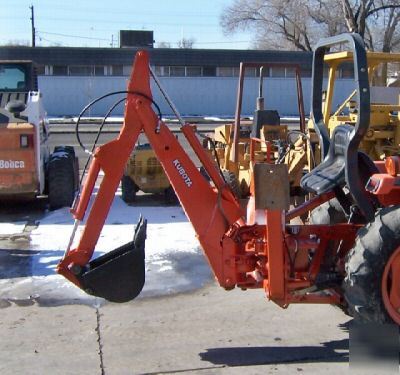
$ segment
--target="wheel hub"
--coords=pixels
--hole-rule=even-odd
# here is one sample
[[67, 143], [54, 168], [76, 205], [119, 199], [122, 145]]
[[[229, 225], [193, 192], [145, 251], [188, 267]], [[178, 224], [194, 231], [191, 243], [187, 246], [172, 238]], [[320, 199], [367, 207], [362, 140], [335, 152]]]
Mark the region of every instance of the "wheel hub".
[[389, 259], [385, 267], [382, 278], [382, 295], [384, 304], [387, 311], [390, 316], [396, 323], [400, 325], [400, 245], [393, 253]]

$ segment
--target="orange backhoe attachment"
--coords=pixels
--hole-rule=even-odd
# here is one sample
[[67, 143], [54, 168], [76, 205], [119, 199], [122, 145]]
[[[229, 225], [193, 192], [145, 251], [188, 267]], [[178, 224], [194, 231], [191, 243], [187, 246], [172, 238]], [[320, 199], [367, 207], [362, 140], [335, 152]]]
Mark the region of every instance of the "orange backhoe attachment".
[[[290, 226], [289, 220], [331, 199], [334, 195], [330, 193], [324, 194], [286, 214], [289, 204], [289, 185], [286, 165], [252, 160], [253, 174], [251, 184], [251, 194], [246, 215], [215, 164], [203, 148], [195, 133], [194, 127], [183, 123], [181, 130], [211, 180], [212, 184], [201, 174], [173, 134], [152, 109], [153, 100], [150, 88], [150, 78], [152, 74], [147, 52], [137, 52], [128, 88], [124, 121], [118, 138], [96, 149], [82, 193], [72, 210], [75, 221], [74, 231], [65, 255], [58, 265], [58, 272], [88, 293], [116, 302], [124, 302], [133, 299], [141, 292], [145, 279], [144, 252], [146, 233], [146, 219], [141, 219], [136, 227], [133, 241], [91, 261], [95, 247], [123, 173], [125, 164], [141, 132], [145, 133], [168, 177], [188, 218], [194, 227], [201, 245], [218, 282], [224, 289], [241, 288], [264, 288], [269, 299], [284, 307], [291, 303], [340, 303], [342, 297], [331, 287], [330, 293], [320, 294], [312, 292], [327, 288], [341, 276], [332, 271], [321, 278], [320, 272], [329, 240], [341, 241], [340, 251], [344, 253], [352, 246], [358, 226], [353, 224], [338, 224], [334, 228], [324, 225]], [[82, 235], [76, 248], [70, 249], [76, 229], [85, 216], [96, 180], [101, 169], [104, 175], [88, 215]], [[161, 89], [157, 77], [152, 76]]]
[[196, 230], [200, 242], [207, 250], [206, 255], [221, 285], [232, 289], [236, 283], [236, 273], [234, 265], [225, 265], [224, 260], [233, 250], [232, 246], [222, 249], [222, 242], [225, 234], [232, 224], [241, 220], [243, 214], [238, 203], [199, 141], [192, 126], [184, 125], [181, 130], [198, 156], [216, 188], [211, 187], [209, 183], [201, 174], [173, 134], [152, 109], [152, 96], [150, 88], [150, 74], [148, 53], [141, 51], [136, 56], [128, 88], [124, 121], [118, 138], [96, 149], [82, 193], [72, 210], [75, 221], [74, 234], [78, 225], [84, 218], [95, 183], [100, 170], [104, 173], [97, 195], [91, 207], [82, 236], [76, 248], [70, 249], [73, 237], [63, 258], [58, 265], [57, 271], [86, 292], [116, 302], [124, 302], [134, 298], [141, 292], [144, 282], [144, 245], [146, 234], [146, 219], [141, 219], [136, 229], [133, 241], [98, 258], [91, 261], [95, 247], [123, 173], [124, 167], [141, 132], [145, 133], [164, 169], [186, 213]]
[[[399, 266], [399, 244], [393, 241], [398, 218], [391, 223], [391, 230], [376, 226], [398, 209], [400, 186], [400, 159], [397, 155], [387, 159], [385, 166], [376, 165], [357, 150], [358, 146], [369, 125], [369, 96], [365, 49], [361, 38], [354, 33], [322, 40], [314, 52], [313, 69], [313, 96], [311, 117], [319, 134], [321, 150], [325, 149], [327, 155], [323, 162], [302, 178], [302, 188], [314, 196], [289, 212], [289, 182], [287, 165], [258, 160], [254, 154], [256, 147], [250, 147], [251, 178], [250, 195], [245, 213], [215, 164], [196, 136], [194, 126], [182, 123], [181, 131], [212, 181], [211, 184], [196, 167], [174, 135], [154, 112], [150, 81], [152, 75], [167, 101], [171, 102], [149, 67], [148, 54], [143, 51], [137, 52], [128, 88], [124, 122], [118, 138], [96, 149], [82, 193], [72, 210], [75, 221], [74, 231], [64, 257], [58, 265], [58, 272], [87, 292], [114, 302], [124, 302], [133, 299], [141, 292], [145, 279], [145, 254], [146, 220], [141, 218], [135, 230], [133, 241], [91, 261], [95, 247], [123, 173], [124, 167], [141, 132], [145, 134], [163, 167], [188, 218], [194, 227], [201, 245], [218, 282], [224, 289], [241, 288], [263, 288], [268, 298], [284, 308], [293, 303], [322, 303], [339, 305], [343, 308], [349, 306], [355, 311], [360, 299], [353, 303], [352, 290], [360, 291], [363, 286], [353, 274], [368, 268], [361, 266], [352, 272], [353, 263], [348, 261], [349, 256], [358, 261], [358, 251], [368, 254], [364, 248], [357, 250], [358, 244], [364, 241], [354, 241], [360, 228], [359, 237], [371, 232], [379, 246], [384, 242], [382, 235], [388, 235], [387, 246], [391, 246], [392, 255], [383, 271], [384, 260], [375, 261], [374, 266], [381, 264], [383, 302], [393, 320], [399, 322], [400, 291], [397, 285]], [[330, 46], [347, 42], [353, 49], [355, 77], [358, 95], [358, 121], [355, 126], [339, 125], [330, 139], [322, 123], [323, 59]], [[323, 205], [335, 197], [341, 207], [342, 218], [335, 219], [334, 224], [321, 219], [322, 224], [293, 224], [291, 220]], [[85, 215], [100, 170], [104, 175], [97, 194], [91, 206], [81, 238], [76, 247], [71, 249], [75, 231]], [[368, 282], [379, 279], [372, 268]], [[352, 196], [350, 201], [342, 189], [346, 185]], [[381, 219], [370, 225], [376, 215], [381, 215]], [[371, 296], [370, 289], [365, 289], [365, 296]], [[369, 232], [373, 225], [380, 230]], [[253, 137], [252, 143], [261, 141]], [[395, 206], [387, 210], [383, 206]]]

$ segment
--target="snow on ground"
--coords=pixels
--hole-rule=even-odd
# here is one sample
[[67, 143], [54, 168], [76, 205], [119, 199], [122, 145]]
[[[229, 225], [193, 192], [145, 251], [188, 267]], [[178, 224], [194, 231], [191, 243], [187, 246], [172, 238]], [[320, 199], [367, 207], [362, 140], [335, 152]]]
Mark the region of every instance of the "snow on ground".
[[20, 233], [23, 232], [26, 222], [18, 222], [14, 223], [1, 223], [0, 228], [0, 235], [4, 235]]
[[[148, 221], [146, 247], [146, 282], [140, 297], [158, 296], [193, 290], [199, 288], [213, 278], [201, 250], [193, 229], [180, 206], [127, 206], [120, 197], [116, 196], [96, 247], [94, 258], [132, 240], [135, 226], [142, 214]], [[61, 276], [55, 273], [55, 268], [67, 247], [73, 226], [73, 219], [67, 208], [47, 213], [38, 226], [31, 234], [28, 256], [26, 252], [16, 253], [19, 257], [24, 256], [21, 267], [27, 268], [23, 272], [19, 269], [7, 279], [0, 280], [0, 299], [17, 300], [35, 300], [42, 304], [55, 304], [76, 302], [93, 304], [102, 303], [99, 299], [87, 295]], [[0, 224], [0, 233], [10, 231], [15, 232], [17, 228], [6, 227], [8, 224]], [[83, 229], [83, 224], [75, 235], [74, 247]]]

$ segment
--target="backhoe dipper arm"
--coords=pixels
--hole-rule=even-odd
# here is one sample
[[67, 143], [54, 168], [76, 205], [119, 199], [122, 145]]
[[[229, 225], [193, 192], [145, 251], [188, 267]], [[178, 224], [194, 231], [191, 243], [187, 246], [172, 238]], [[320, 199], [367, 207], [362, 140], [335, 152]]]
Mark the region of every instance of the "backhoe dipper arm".
[[[221, 285], [227, 288], [233, 288], [237, 281], [237, 267], [234, 262], [226, 261], [235, 255], [235, 244], [222, 246], [225, 233], [237, 222], [241, 222], [242, 212], [238, 203], [202, 148], [191, 126], [185, 125], [182, 130], [195, 152], [203, 162], [206, 170], [213, 180], [216, 188], [211, 187], [209, 183], [200, 173], [171, 131], [156, 115], [152, 108], [152, 96], [150, 88], [149, 58], [146, 51], [139, 51], [136, 56], [129, 83], [123, 126], [117, 139], [97, 148], [79, 201], [72, 212], [77, 222], [83, 220], [97, 176], [100, 170], [104, 171], [104, 176], [95, 199], [92, 205], [80, 240], [76, 248], [68, 250], [58, 266], [58, 272], [81, 288], [92, 294], [120, 302], [134, 298], [140, 291], [142, 286], [136, 286], [136, 291], [125, 296], [114, 298], [124, 288], [129, 288], [120, 272], [132, 273], [136, 269], [114, 269], [110, 266], [113, 262], [126, 263], [119, 259], [129, 253], [143, 265], [138, 272], [144, 273], [144, 250], [145, 224], [136, 229], [135, 238], [131, 243], [104, 255], [90, 262], [98, 239], [123, 173], [124, 167], [141, 132], [145, 133], [165, 171], [185, 211], [195, 230], [216, 277]], [[112, 282], [114, 289], [110, 292], [97, 291], [96, 283], [109, 288]], [[117, 271], [120, 282], [118, 286], [113, 271]], [[102, 271], [98, 276], [96, 268], [101, 264]], [[144, 283], [144, 274], [142, 279], [135, 284]], [[91, 285], [87, 280], [89, 273]]]

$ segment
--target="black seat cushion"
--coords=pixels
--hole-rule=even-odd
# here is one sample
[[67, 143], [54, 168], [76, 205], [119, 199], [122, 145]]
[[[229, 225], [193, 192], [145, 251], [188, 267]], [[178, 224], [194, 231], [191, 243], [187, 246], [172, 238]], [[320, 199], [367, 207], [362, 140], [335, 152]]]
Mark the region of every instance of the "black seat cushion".
[[309, 192], [317, 194], [322, 194], [331, 191], [336, 187], [341, 187], [345, 185], [345, 156], [346, 150], [350, 141], [352, 132], [354, 131], [354, 127], [349, 125], [339, 125], [334, 130], [331, 138], [329, 150], [327, 155], [323, 162], [302, 178], [300, 184], [303, 189]]

